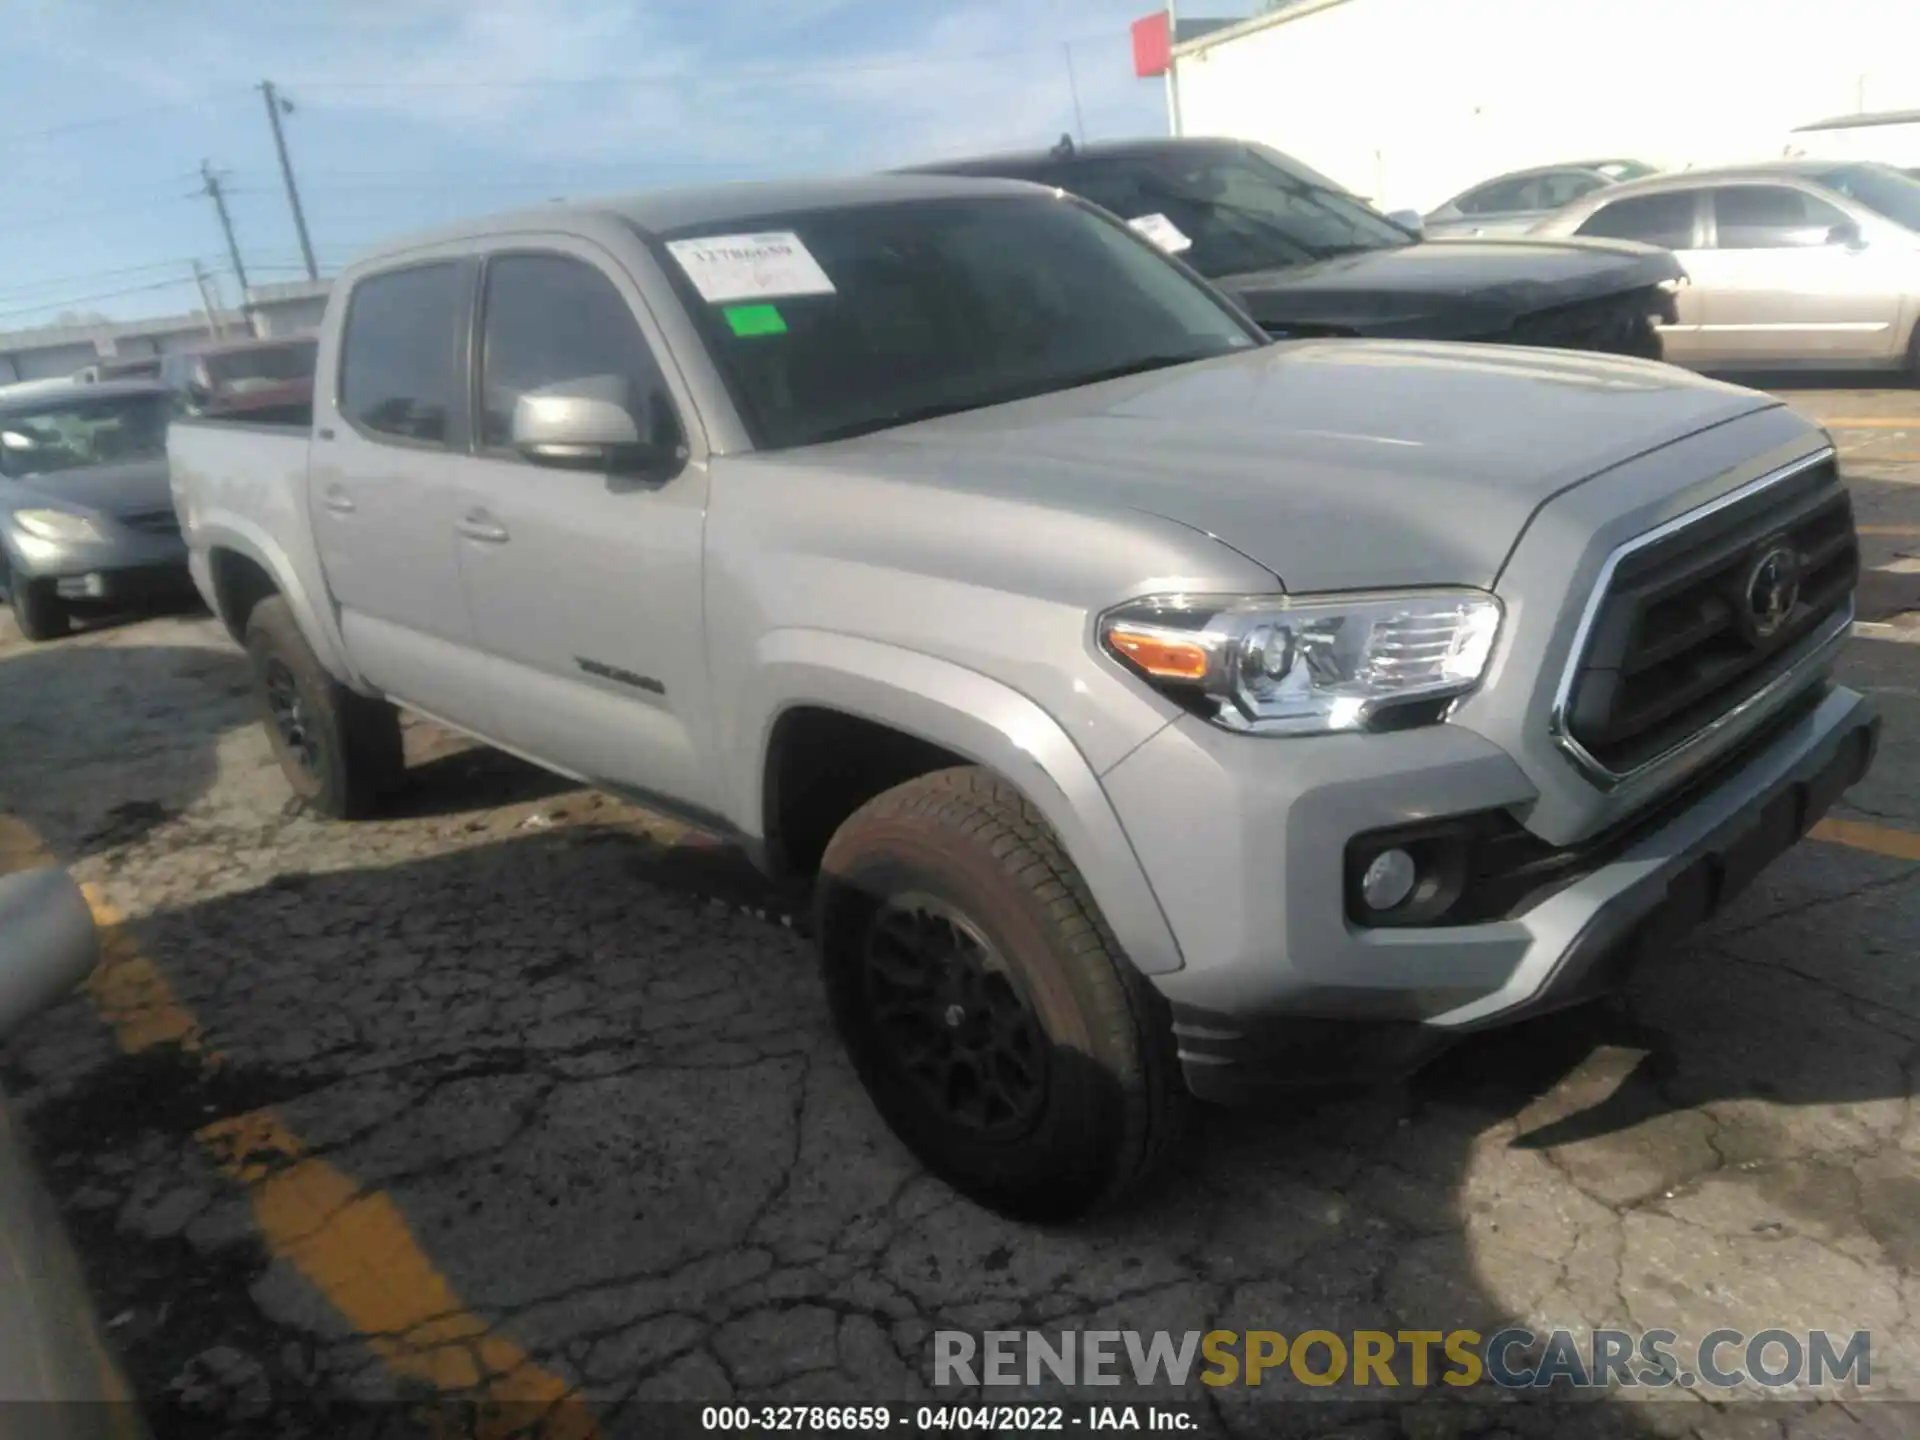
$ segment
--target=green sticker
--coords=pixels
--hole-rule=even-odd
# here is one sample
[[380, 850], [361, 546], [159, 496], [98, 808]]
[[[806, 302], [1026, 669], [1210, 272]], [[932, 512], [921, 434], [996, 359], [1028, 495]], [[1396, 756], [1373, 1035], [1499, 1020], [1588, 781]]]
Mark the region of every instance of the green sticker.
[[788, 326], [776, 306], [768, 304], [726, 306], [723, 313], [735, 336], [750, 337], [787, 333]]

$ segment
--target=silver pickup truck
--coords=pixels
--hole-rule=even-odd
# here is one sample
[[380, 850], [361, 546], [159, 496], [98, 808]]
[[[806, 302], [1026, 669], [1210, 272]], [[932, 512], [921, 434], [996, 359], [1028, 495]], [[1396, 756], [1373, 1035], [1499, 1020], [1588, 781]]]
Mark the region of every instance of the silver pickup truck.
[[1221, 1100], [1408, 1068], [1463, 1033], [1590, 997], [1724, 902], [1867, 770], [1878, 732], [1867, 702], [1829, 678], [1851, 624], [1858, 558], [1851, 506], [1826, 435], [1769, 397], [1640, 360], [1518, 348], [1356, 340], [1271, 343], [1240, 309], [1120, 222], [1064, 193], [1006, 181], [898, 176], [665, 194], [526, 212], [396, 243], [342, 273], [323, 324], [311, 432], [179, 422], [169, 438], [173, 482], [198, 586], [251, 658], [272, 740], [295, 792], [326, 815], [364, 815], [403, 777], [396, 704], [736, 839], [773, 875], [810, 881], [830, 1007], [877, 1108], [926, 1164], [981, 1201], [1025, 1217], [1068, 1217], [1117, 1195], [1167, 1155], [1191, 1096]]

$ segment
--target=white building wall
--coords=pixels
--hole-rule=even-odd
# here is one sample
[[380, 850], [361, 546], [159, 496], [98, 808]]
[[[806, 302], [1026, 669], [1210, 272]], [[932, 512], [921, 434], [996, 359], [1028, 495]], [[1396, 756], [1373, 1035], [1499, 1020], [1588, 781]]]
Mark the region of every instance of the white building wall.
[[1307, 0], [1296, 12], [1189, 46], [1175, 60], [1183, 134], [1250, 138], [1288, 152], [1386, 208], [1431, 209], [1464, 188], [1506, 170], [1570, 159], [1622, 155], [1672, 167], [1764, 159], [1782, 154], [1795, 127], [1857, 110], [1920, 109], [1920, 3], [1911, 0], [1614, 0]]
[[[196, 349], [212, 340], [202, 314], [162, 317], [144, 321], [0, 332], [0, 383], [64, 377], [101, 359], [122, 359]], [[258, 287], [253, 290], [253, 323], [250, 331], [247, 317], [236, 311], [220, 312], [223, 338], [240, 339], [250, 335], [277, 338], [313, 330], [321, 322], [330, 280]]]

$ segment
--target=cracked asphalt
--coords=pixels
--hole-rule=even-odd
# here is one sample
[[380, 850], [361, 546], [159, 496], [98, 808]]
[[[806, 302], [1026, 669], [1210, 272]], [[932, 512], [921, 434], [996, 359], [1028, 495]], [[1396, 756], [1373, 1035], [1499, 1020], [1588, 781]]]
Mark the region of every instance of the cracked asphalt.
[[[1625, 1000], [1475, 1039], [1405, 1085], [1206, 1117], [1175, 1175], [1131, 1210], [1073, 1230], [1025, 1228], [983, 1213], [922, 1174], [876, 1119], [832, 1038], [808, 947], [742, 862], [697, 834], [419, 724], [407, 734], [413, 782], [388, 819], [344, 826], [295, 813], [250, 708], [241, 658], [213, 620], [190, 614], [103, 625], [58, 645], [30, 647], [0, 628], [0, 806], [32, 828], [121, 919], [121, 983], [77, 996], [15, 1038], [0, 1069], [138, 1391], [229, 1407], [441, 1394], [581, 1398], [602, 1433], [643, 1433], [651, 1399], [870, 1402], [928, 1397], [935, 1329], [1432, 1329], [1571, 1326], [1872, 1330], [1875, 1391], [1920, 1400], [1920, 1118], [1914, 1103], [1920, 1027], [1920, 649], [1903, 638], [1896, 603], [1879, 633], [1852, 645], [1842, 678], [1880, 696], [1888, 727], [1876, 770], [1837, 811], [1854, 843], [1810, 841], [1773, 866], [1725, 916], [1641, 973]], [[1440, 1403], [1312, 1412], [1273, 1403], [1304, 1392], [1193, 1388], [1215, 1433], [1812, 1435], [1920, 1433], [1920, 1411], [1851, 1400], [1781, 1411], [1666, 1391], [1664, 1404], [1613, 1397], [1568, 1416]], [[1793, 395], [1810, 414], [1881, 422], [1838, 428], [1880, 594], [1899, 596], [1902, 552], [1920, 553], [1920, 393], [1831, 389]]]

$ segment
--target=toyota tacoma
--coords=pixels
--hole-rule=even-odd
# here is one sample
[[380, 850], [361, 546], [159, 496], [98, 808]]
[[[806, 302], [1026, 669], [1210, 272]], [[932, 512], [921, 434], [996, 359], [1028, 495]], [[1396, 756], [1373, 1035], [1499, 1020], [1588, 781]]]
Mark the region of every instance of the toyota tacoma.
[[1827, 435], [1770, 397], [1637, 359], [1496, 346], [1363, 340], [1271, 342], [1241, 311], [1114, 217], [1070, 195], [1013, 181], [890, 176], [676, 192], [540, 209], [399, 241], [348, 266], [328, 300], [310, 426], [278, 429], [177, 420], [169, 449], [195, 580], [250, 659], [268, 735], [296, 795], [326, 816], [365, 815], [404, 775], [396, 705], [738, 841], [772, 876], [808, 882], [830, 1010], [877, 1109], [922, 1161], [972, 1197], [1020, 1216], [1069, 1217], [1125, 1192], [1170, 1151], [1188, 1102], [1403, 1071], [1464, 1034], [1594, 996], [1730, 898], [1867, 770], [1878, 728], [1868, 701], [1831, 678], [1851, 623], [1858, 557], [1850, 505]]

